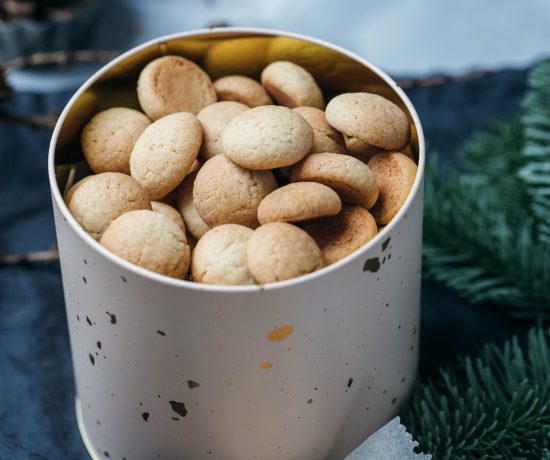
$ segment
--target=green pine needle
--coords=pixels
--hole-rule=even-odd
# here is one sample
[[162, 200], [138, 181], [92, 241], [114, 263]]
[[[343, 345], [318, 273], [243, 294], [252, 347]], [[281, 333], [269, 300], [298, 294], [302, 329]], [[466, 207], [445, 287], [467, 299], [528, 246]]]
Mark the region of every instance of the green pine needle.
[[550, 243], [550, 59], [540, 62], [529, 76], [528, 83], [530, 88], [523, 102], [525, 112], [522, 118], [522, 124], [524, 128], [525, 143], [523, 154], [527, 162], [519, 171], [518, 175], [525, 183], [532, 200], [531, 209], [537, 221], [538, 232], [540, 240]]
[[506, 308], [516, 315], [537, 318], [550, 319], [550, 60], [542, 63], [531, 74], [529, 91], [524, 101], [525, 113], [521, 120], [499, 125], [494, 131], [475, 135], [460, 155], [462, 170], [461, 174], [441, 172], [434, 155], [426, 174], [424, 232], [424, 277], [442, 282], [473, 303], [490, 302]]
[[495, 460], [550, 459], [550, 331], [537, 328], [529, 332], [527, 352], [523, 352], [515, 338], [508, 342], [500, 349], [494, 345], [485, 346], [477, 358], [461, 358], [456, 366], [441, 371], [440, 380], [419, 386], [403, 419], [407, 428], [420, 445], [418, 450], [431, 453], [435, 460]]

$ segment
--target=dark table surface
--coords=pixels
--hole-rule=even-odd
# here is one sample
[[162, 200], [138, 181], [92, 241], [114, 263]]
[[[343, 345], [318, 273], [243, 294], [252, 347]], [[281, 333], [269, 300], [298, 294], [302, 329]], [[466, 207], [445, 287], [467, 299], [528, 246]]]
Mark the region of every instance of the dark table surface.
[[[77, 430], [74, 406], [74, 387], [59, 265], [54, 263], [38, 265], [0, 266], [0, 459], [89, 459]], [[51, 132], [46, 129], [26, 127], [0, 122], [0, 252], [15, 253], [48, 249], [55, 241], [55, 236], [47, 174], [47, 152]], [[520, 110], [520, 102], [525, 90], [526, 71], [504, 71], [468, 82], [413, 89], [408, 92], [420, 115], [430, 150], [437, 150], [447, 164], [455, 165], [456, 153], [475, 131], [489, 128], [495, 121], [516, 116]], [[531, 323], [510, 318], [491, 306], [472, 306], [458, 298], [453, 292], [436, 283], [424, 282], [423, 289], [421, 376], [425, 378], [435, 375], [438, 367], [454, 359], [457, 354], [474, 354], [484, 342], [501, 343], [514, 334], [523, 335]], [[52, 95], [18, 94], [2, 107], [22, 113], [46, 113], [53, 108], [61, 109], [71, 95], [71, 91]]]

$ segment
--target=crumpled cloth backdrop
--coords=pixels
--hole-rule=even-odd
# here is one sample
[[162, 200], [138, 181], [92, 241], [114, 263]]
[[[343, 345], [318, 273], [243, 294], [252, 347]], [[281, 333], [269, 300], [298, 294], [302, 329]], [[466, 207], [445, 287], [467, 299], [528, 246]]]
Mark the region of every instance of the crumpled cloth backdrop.
[[[89, 459], [80, 438], [75, 419], [73, 378], [59, 265], [55, 263], [32, 266], [0, 266], [0, 459]], [[0, 252], [13, 253], [48, 249], [54, 243], [55, 235], [47, 174], [47, 153], [51, 133], [47, 130], [19, 126], [0, 122]], [[522, 71], [505, 71], [473, 81], [429, 88], [417, 88], [408, 92], [423, 122], [430, 149], [439, 151], [445, 162], [453, 163], [456, 152], [474, 131], [487, 128], [497, 119], [506, 119], [519, 113], [519, 102], [524, 93], [526, 72]], [[508, 318], [494, 309], [469, 305], [459, 299], [450, 291], [435, 283], [424, 283], [423, 290], [421, 377], [433, 376], [439, 366], [451, 360], [458, 354], [474, 354], [484, 342], [494, 341], [500, 343], [514, 333], [523, 334], [530, 323]], [[61, 109], [73, 91], [46, 95], [19, 94], [3, 106], [7, 109], [23, 113], [38, 112], [45, 113], [54, 108]]]

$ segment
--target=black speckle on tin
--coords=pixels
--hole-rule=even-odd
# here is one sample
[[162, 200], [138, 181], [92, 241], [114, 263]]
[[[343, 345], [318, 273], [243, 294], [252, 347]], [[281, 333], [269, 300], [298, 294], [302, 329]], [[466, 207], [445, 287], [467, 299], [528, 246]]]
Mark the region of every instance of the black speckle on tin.
[[391, 402], [392, 406], [393, 404], [394, 406], [397, 401], [397, 399], [398, 398], [394, 397]]
[[95, 365], [95, 360], [94, 356], [90, 353], [89, 354], [89, 358], [92, 365]]
[[86, 259], [83, 259], [83, 263], [86, 264], [88, 263]]
[[155, 331], [160, 335], [162, 336], [166, 336], [166, 333], [160, 330]]
[[116, 324], [117, 322], [117, 318], [115, 314], [112, 314], [107, 311], [106, 310], [106, 314], [110, 316], [110, 323], [112, 324]]
[[178, 414], [183, 417], [187, 417], [186, 416], [188, 412], [186, 408], [184, 403], [175, 401], [169, 401], [172, 410]]
[[350, 377], [348, 381], [347, 386], [349, 388], [351, 387], [353, 382], [353, 378]]
[[177, 417], [172, 417], [172, 420], [177, 421], [181, 420]]
[[97, 341], [97, 344], [96, 344], [98, 348], [98, 349], [102, 349], [102, 346], [101, 341]]
[[89, 326], [92, 326], [92, 322], [88, 316], [86, 316], [86, 320]]
[[376, 258], [367, 259], [363, 267], [363, 271], [368, 271], [373, 273], [377, 272], [380, 268], [381, 265], [378, 257], [374, 257]]
[[106, 458], [110, 458], [110, 454], [106, 451], [105, 450], [104, 455]]
[[78, 314], [76, 315], [77, 321], [80, 321], [80, 318]]
[[145, 422], [149, 422], [148, 421], [150, 415], [149, 412], [144, 412], [143, 414], [142, 412], [142, 417]]
[[86, 277], [84, 277], [82, 278], [84, 283], [87, 284], [87, 280]]
[[391, 237], [388, 237], [382, 244], [382, 251], [386, 250], [391, 240]]
[[187, 380], [187, 382], [189, 389], [194, 389], [200, 387], [200, 384], [198, 382], [191, 380]]
[[127, 283], [127, 279], [123, 276], [121, 275], [120, 277], [123, 282], [126, 283]]

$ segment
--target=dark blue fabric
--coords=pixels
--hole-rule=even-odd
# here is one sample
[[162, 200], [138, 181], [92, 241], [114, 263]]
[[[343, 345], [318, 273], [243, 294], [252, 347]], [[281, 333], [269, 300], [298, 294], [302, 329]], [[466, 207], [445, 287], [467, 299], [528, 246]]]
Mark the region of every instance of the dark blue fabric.
[[[74, 413], [74, 388], [60, 274], [58, 264], [32, 266], [0, 267], [0, 459], [84, 459], [88, 457], [79, 436]], [[0, 122], [0, 251], [10, 253], [47, 249], [55, 240], [46, 165], [50, 133], [47, 129], [28, 128]], [[475, 130], [484, 129], [497, 119], [504, 119], [518, 114], [520, 101], [525, 89], [525, 71], [500, 73], [471, 82], [410, 90], [409, 94], [417, 108], [424, 125], [429, 145], [443, 154], [447, 163], [453, 164], [456, 152]], [[511, 319], [495, 309], [485, 306], [471, 306], [459, 299], [454, 293], [435, 283], [424, 283], [423, 294], [421, 371], [423, 376], [433, 375], [437, 367], [451, 360], [459, 353], [475, 353], [481, 344], [491, 341], [500, 343], [514, 333], [523, 334], [530, 323]], [[70, 93], [47, 96], [19, 94], [3, 107], [11, 111], [42, 113], [62, 108]]]

